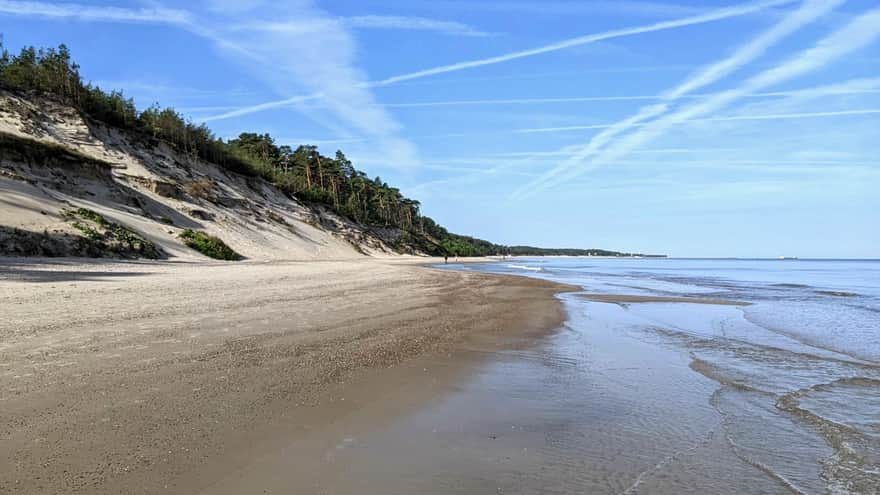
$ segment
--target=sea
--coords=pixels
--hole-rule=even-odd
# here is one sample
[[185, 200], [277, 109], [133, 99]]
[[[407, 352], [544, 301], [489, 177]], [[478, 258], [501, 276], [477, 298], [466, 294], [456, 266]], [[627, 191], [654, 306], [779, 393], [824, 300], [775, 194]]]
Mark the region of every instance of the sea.
[[[489, 364], [455, 394], [409, 419], [411, 431], [429, 427], [463, 434], [449, 445], [459, 458], [424, 458], [425, 466], [458, 466], [433, 476], [424, 491], [522, 493], [717, 493], [880, 494], [880, 260], [609, 258], [516, 258], [485, 264], [449, 264], [445, 268], [535, 277], [573, 285], [583, 289], [560, 295], [569, 315], [564, 327], [534, 349], [513, 351]], [[595, 294], [608, 294], [734, 302], [728, 305], [681, 302], [623, 302], [590, 300]], [[492, 443], [465, 438], [485, 437], [487, 431]]]
[[[541, 338], [501, 350], [473, 343], [477, 364], [451, 385], [440, 379], [430, 402], [408, 411], [388, 411], [388, 425], [366, 431], [350, 427], [331, 453], [338, 489], [326, 493], [457, 494], [677, 495], [682, 494], [880, 494], [880, 261], [783, 259], [543, 258], [509, 258], [491, 263], [451, 263], [437, 268], [534, 277], [569, 284], [573, 289], [558, 295], [568, 315], [563, 325]], [[433, 361], [411, 371], [431, 378]]]

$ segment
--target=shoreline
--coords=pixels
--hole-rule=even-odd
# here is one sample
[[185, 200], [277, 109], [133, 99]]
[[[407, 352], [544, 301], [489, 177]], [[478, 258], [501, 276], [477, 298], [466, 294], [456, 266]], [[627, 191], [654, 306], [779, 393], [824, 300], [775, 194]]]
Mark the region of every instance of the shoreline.
[[267, 453], [356, 411], [369, 410], [378, 419], [431, 400], [493, 352], [525, 346], [559, 327], [566, 315], [555, 294], [577, 288], [531, 278], [434, 269], [417, 265], [435, 264], [424, 258], [313, 262], [207, 263], [105, 263], [60, 258], [51, 263], [19, 258], [0, 269], [0, 299], [8, 313], [0, 326], [0, 375], [4, 455], [0, 462], [0, 490], [9, 493], [53, 493], [79, 490], [91, 493], [143, 493], [169, 489], [179, 493], [195, 493]]

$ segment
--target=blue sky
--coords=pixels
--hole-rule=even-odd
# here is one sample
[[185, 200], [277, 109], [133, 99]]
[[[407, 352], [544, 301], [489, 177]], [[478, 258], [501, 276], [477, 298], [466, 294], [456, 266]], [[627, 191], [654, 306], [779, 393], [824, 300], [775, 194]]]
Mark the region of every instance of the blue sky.
[[423, 202], [423, 211], [454, 231], [509, 244], [618, 249], [686, 256], [751, 256], [880, 257], [880, 11], [875, 0], [640, 1], [516, 0], [302, 0], [270, 2], [257, 0], [44, 2], [0, 1], [0, 27], [7, 47], [69, 45], [85, 77], [108, 89], [123, 89], [141, 108], [155, 101], [174, 107], [227, 139], [243, 131], [268, 131], [282, 144], [316, 144], [328, 155], [341, 148], [362, 169], [400, 187], [404, 193]]

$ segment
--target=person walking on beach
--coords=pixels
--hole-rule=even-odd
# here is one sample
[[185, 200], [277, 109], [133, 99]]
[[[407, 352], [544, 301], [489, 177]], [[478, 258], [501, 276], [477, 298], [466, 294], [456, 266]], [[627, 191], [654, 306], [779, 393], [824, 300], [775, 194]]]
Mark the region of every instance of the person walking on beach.
[[444, 263], [447, 264], [448, 264], [448, 255], [444, 255]]

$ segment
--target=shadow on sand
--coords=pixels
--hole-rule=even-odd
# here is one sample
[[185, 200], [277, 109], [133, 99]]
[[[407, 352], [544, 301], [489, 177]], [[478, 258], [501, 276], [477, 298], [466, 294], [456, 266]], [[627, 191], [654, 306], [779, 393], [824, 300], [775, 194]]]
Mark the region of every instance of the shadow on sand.
[[[73, 267], [81, 267], [85, 265], [100, 265], [131, 263], [131, 261], [80, 259], [27, 258], [12, 258], [0, 257], [0, 281], [13, 282], [30, 282], [41, 283], [91, 281], [108, 281], [119, 278], [152, 275], [152, 271], [134, 271], [84, 270], [69, 269]], [[155, 264], [147, 262], [136, 262], [139, 266]]]

